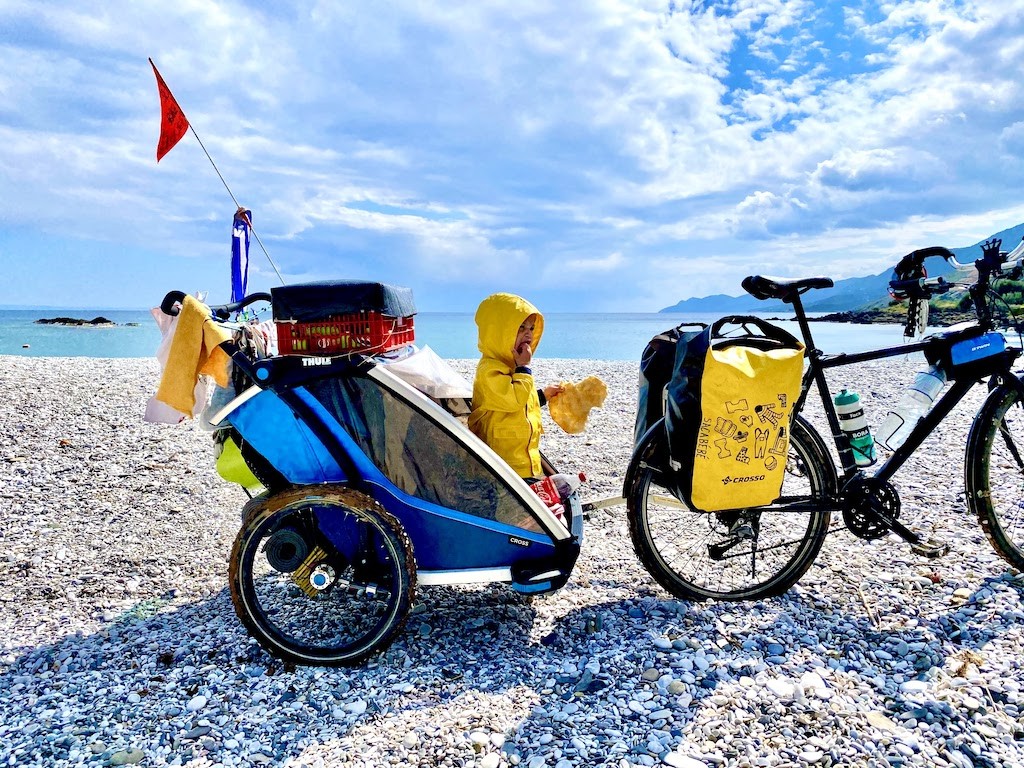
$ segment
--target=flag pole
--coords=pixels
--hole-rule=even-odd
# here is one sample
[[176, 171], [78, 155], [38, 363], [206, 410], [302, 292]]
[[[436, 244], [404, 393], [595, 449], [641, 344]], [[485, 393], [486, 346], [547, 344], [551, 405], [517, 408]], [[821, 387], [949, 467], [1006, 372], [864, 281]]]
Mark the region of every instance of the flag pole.
[[[235, 205], [237, 209], [245, 209], [238, 202], [226, 181], [189, 120], [189, 128], [210, 162]], [[283, 286], [285, 282], [277, 267], [253, 226], [250, 217], [246, 217], [251, 232], [256, 239]]]
[[[151, 57], [148, 58], [156, 78], [161, 107], [161, 132], [157, 147], [157, 162], [179, 142], [186, 132], [186, 128], [191, 131], [211, 164], [238, 210], [244, 210], [237, 200], [210, 154], [163, 79]], [[252, 226], [251, 220], [246, 220], [249, 228], [259, 244], [282, 284], [286, 284], [280, 272], [258, 234]]]

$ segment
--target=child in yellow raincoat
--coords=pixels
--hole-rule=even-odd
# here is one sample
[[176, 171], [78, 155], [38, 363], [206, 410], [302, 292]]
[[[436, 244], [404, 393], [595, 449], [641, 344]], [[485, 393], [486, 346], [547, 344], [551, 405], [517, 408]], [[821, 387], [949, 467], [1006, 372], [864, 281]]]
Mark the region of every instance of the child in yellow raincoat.
[[469, 428], [483, 440], [523, 478], [536, 479], [544, 476], [539, 447], [540, 436], [543, 431], [540, 410], [547, 400], [562, 391], [560, 383], [539, 389], [535, 386], [530, 364], [543, 333], [543, 316], [530, 302], [514, 294], [498, 293], [483, 299], [474, 318], [478, 327], [478, 347], [482, 355], [477, 367], [473, 390], [473, 410], [469, 419]]

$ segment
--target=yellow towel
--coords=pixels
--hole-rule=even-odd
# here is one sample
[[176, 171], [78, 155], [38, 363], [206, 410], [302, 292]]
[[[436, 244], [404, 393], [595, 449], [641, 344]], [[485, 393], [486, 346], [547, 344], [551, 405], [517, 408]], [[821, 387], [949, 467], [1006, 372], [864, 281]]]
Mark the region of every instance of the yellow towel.
[[220, 387], [225, 387], [229, 385], [228, 366], [231, 358], [217, 345], [231, 338], [231, 333], [213, 320], [207, 307], [192, 296], [185, 296], [178, 319], [156, 398], [177, 410], [191, 416], [195, 405], [194, 391], [200, 375], [211, 375]]

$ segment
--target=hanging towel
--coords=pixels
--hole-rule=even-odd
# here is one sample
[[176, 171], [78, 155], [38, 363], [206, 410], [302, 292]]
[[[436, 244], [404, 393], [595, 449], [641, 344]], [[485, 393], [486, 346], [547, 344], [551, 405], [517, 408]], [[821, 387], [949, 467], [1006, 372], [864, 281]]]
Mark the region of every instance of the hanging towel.
[[[166, 368], [171, 345], [178, 321], [178, 315], [166, 315], [159, 307], [151, 308], [151, 313], [161, 333], [161, 341], [155, 355], [162, 373]], [[178, 424], [189, 416], [158, 400], [154, 392], [147, 402], [143, 419], [148, 423]], [[203, 407], [210, 399], [210, 394], [215, 388], [213, 380], [209, 377], [204, 376], [199, 378], [194, 391], [194, 399], [196, 403], [191, 416], [196, 417], [202, 413]]]
[[227, 387], [229, 383], [228, 366], [231, 358], [217, 345], [232, 338], [230, 332], [211, 319], [208, 307], [191, 296], [186, 295], [182, 304], [167, 360], [157, 393], [156, 399], [183, 413], [192, 415], [195, 404], [194, 392], [199, 376], [211, 375], [220, 387]]

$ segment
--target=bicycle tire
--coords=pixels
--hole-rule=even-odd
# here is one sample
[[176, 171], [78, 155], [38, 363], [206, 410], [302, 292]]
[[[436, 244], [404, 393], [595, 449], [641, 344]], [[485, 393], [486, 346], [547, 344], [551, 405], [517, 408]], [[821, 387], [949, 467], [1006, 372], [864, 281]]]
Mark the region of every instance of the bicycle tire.
[[322, 485], [294, 488], [249, 502], [247, 520], [234, 541], [229, 566], [229, 582], [233, 605], [242, 623], [262, 647], [273, 655], [296, 664], [334, 666], [357, 664], [390, 644], [404, 625], [412, 605], [417, 577], [410, 538], [401, 524], [370, 497], [348, 488]]
[[[757, 521], [757, 534], [748, 540], [738, 540], [717, 560], [710, 554], [734, 538], [724, 526], [731, 513], [710, 513], [697, 510], [678, 500], [665, 488], [658, 457], [667, 455], [664, 432], [657, 433], [642, 450], [652, 463], [643, 460], [627, 495], [627, 510], [631, 539], [639, 560], [661, 586], [678, 598], [699, 602], [711, 599], [727, 601], [755, 600], [779, 595], [791, 588], [814, 562], [828, 532], [832, 508], [824, 501], [835, 497], [838, 482], [835, 467], [820, 437], [800, 416], [793, 421], [783, 495], [776, 504], [741, 511]], [[809, 502], [823, 502], [803, 511], [778, 509], [780, 502]], [[787, 539], [787, 531], [799, 523], [799, 536]]]
[[982, 529], [995, 551], [1017, 570], [1024, 570], [1024, 401], [1016, 387], [1001, 385], [992, 391], [975, 418], [968, 438], [965, 457], [965, 483], [968, 507], [977, 516]]

